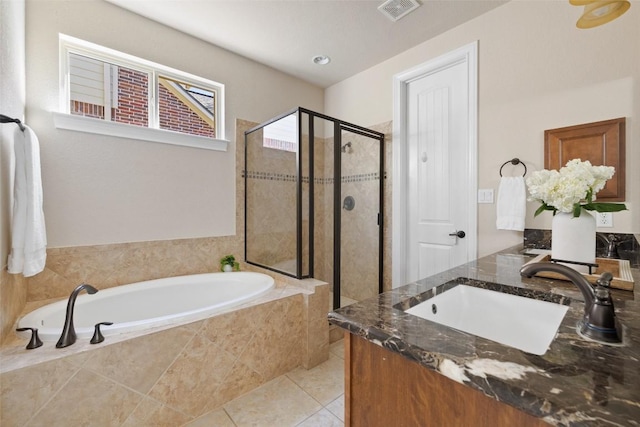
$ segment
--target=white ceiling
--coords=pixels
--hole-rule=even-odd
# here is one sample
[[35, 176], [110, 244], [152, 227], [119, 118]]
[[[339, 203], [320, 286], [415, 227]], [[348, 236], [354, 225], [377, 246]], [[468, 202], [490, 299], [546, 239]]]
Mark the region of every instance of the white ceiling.
[[[509, 0], [418, 0], [422, 6], [394, 23], [377, 9], [385, 0], [356, 0], [105, 0], [111, 3], [171, 27], [324, 88], [343, 80], [505, 3]], [[319, 54], [331, 56], [331, 63], [323, 66], [313, 64], [312, 57]]]

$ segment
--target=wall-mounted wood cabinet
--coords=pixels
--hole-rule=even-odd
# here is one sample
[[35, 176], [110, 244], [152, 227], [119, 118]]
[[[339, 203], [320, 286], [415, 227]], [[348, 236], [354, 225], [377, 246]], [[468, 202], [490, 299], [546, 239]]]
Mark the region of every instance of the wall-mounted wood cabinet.
[[558, 170], [569, 161], [577, 158], [583, 161], [589, 160], [593, 165], [613, 166], [616, 170], [613, 178], [607, 181], [606, 185], [597, 195], [597, 201], [618, 202], [625, 201], [625, 118], [609, 120], [549, 130], [545, 130], [544, 163], [545, 169], [553, 169]]

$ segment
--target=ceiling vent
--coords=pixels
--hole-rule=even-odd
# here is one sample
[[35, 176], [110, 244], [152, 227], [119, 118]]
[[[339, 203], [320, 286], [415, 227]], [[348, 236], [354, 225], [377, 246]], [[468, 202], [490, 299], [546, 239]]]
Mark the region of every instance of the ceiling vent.
[[397, 21], [420, 6], [417, 0], [388, 0], [378, 7], [378, 10], [384, 14], [388, 18], [392, 21]]

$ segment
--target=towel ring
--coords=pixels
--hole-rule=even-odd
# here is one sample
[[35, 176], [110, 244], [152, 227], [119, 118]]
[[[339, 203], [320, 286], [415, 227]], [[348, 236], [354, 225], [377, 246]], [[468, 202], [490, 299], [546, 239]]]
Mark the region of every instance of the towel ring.
[[502, 171], [503, 167], [509, 163], [516, 165], [521, 164], [524, 168], [523, 178], [525, 176], [527, 172], [527, 168], [526, 165], [517, 158], [513, 158], [513, 159], [506, 162], [502, 164], [499, 173], [502, 178]]

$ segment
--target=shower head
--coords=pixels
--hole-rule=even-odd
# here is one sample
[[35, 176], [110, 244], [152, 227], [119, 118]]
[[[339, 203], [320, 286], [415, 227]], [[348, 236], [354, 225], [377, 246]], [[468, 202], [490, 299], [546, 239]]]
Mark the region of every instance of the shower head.
[[349, 141], [341, 147], [342, 154], [343, 153], [350, 153], [353, 151], [351, 147], [352, 147], [352, 143]]

